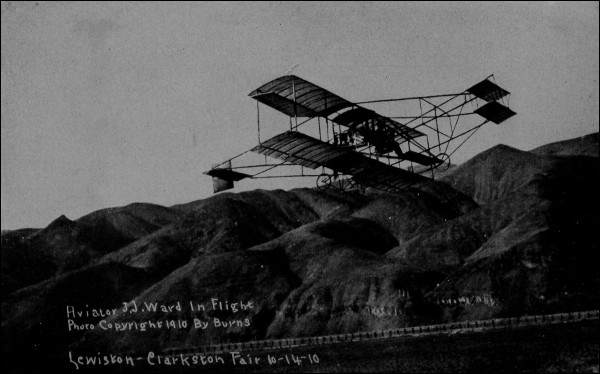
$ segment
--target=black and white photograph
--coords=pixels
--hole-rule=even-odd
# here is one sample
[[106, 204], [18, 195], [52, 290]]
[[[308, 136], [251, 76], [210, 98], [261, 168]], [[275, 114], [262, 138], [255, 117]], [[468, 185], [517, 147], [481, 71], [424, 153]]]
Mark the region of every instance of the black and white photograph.
[[147, 373], [562, 372], [600, 372], [599, 2], [83, 2], [1, 1], [1, 369], [2, 373]]

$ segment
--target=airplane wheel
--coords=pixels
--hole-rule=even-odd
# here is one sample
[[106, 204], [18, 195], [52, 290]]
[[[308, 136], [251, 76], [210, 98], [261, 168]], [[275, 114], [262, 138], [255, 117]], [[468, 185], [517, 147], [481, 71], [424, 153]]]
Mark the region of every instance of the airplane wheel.
[[346, 192], [356, 192], [362, 194], [366, 193], [365, 192], [365, 188], [361, 185], [357, 183], [353, 179], [349, 178], [342, 181], [341, 189]]
[[316, 184], [318, 189], [322, 190], [331, 187], [331, 175], [324, 173], [317, 177]]
[[346, 192], [350, 191], [354, 189], [354, 182], [350, 179], [346, 178], [339, 180], [339, 186], [342, 191]]
[[441, 153], [443, 154], [439, 154], [437, 157], [442, 160], [442, 162], [437, 168], [438, 171], [443, 172], [449, 169], [451, 164], [450, 156], [445, 153]]

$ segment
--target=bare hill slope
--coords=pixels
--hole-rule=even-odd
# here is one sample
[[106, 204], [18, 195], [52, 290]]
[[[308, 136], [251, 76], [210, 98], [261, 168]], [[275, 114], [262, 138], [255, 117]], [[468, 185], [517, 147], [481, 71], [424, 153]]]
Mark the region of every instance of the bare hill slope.
[[[42, 230], [20, 230], [2, 233], [2, 352], [33, 366], [37, 364], [24, 359], [34, 354], [44, 361], [57, 359], [71, 348], [80, 351], [154, 349], [161, 347], [191, 346], [220, 342], [365, 331], [418, 324], [538, 312], [596, 308], [600, 304], [598, 263], [599, 187], [598, 158], [579, 155], [598, 139], [592, 136], [529, 153], [505, 146], [497, 146], [456, 167], [440, 181], [395, 195], [369, 190], [365, 195], [306, 189], [228, 193], [167, 208], [144, 203], [97, 211], [74, 221], [62, 216]], [[118, 308], [125, 302], [171, 304], [191, 302], [209, 305], [212, 299], [253, 301], [253, 308], [236, 315], [224, 311], [178, 312], [176, 318], [214, 323], [214, 319], [250, 321], [246, 324], [200, 330], [192, 328], [121, 333], [100, 330], [72, 333], [65, 330], [64, 305], [102, 304], [104, 308]], [[141, 322], [145, 315], [120, 313], [107, 318], [111, 322]], [[101, 317], [88, 320], [97, 325]], [[158, 314], [151, 318], [174, 316]]]

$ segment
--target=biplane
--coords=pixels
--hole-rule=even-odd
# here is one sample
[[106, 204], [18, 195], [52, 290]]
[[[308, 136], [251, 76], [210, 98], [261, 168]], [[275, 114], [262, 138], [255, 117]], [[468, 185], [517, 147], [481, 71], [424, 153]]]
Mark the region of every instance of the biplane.
[[[234, 188], [234, 183], [246, 179], [298, 177], [316, 178], [316, 186], [321, 189], [333, 188], [345, 191], [363, 191], [368, 187], [394, 193], [432, 180], [435, 176], [434, 170], [444, 171], [451, 165], [450, 158], [479, 128], [489, 122], [500, 124], [517, 113], [508, 108], [510, 93], [497, 85], [492, 75], [460, 93], [355, 102], [349, 101], [323, 88], [294, 75], [287, 75], [271, 81], [248, 94], [257, 101], [257, 122], [258, 144], [251, 149], [214, 166], [204, 174], [212, 176], [214, 193]], [[266, 140], [261, 140], [260, 104], [266, 105], [289, 118], [286, 130]], [[385, 116], [368, 107], [378, 103], [410, 103], [417, 108], [412, 114], [406, 113], [402, 116]], [[250, 154], [254, 155], [253, 160], [245, 160]]]

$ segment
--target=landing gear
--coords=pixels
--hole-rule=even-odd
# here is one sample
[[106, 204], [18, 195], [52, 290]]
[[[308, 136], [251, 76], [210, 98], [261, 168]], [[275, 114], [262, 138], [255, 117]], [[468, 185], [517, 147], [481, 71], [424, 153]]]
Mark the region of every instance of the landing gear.
[[328, 174], [324, 173], [323, 173], [317, 177], [316, 184], [318, 189], [321, 190], [327, 189], [331, 187], [331, 180], [332, 176]]
[[364, 195], [365, 189], [362, 185], [357, 183], [350, 177], [345, 177], [347, 176], [340, 177], [336, 175], [332, 175], [325, 173], [323, 173], [317, 177], [316, 183], [318, 190], [323, 190], [331, 188], [344, 192], [358, 192]]

